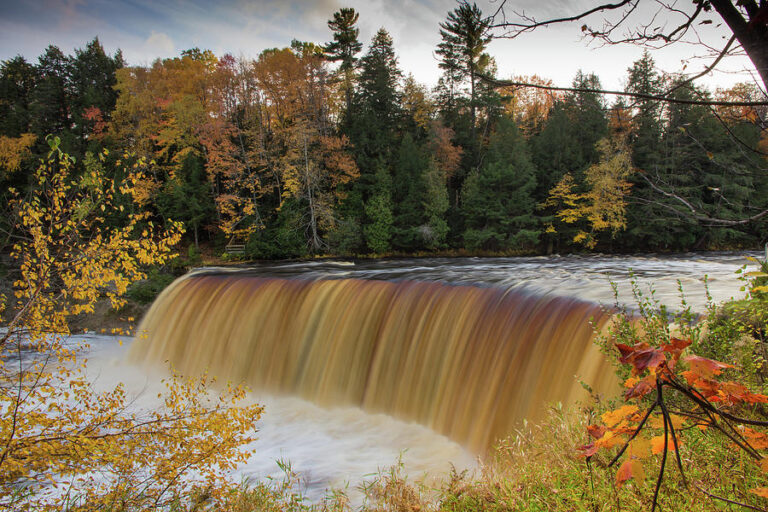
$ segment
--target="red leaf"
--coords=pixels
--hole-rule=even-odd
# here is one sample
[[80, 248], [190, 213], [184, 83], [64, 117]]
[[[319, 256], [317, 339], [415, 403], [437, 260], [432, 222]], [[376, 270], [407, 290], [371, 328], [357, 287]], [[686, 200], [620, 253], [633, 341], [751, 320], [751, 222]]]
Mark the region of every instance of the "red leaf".
[[676, 363], [684, 349], [691, 345], [692, 340], [684, 340], [676, 338], [671, 338], [671, 342], [662, 346], [662, 349], [666, 352], [671, 354], [672, 360], [669, 365], [672, 369]]
[[631, 388], [624, 392], [624, 396], [625, 400], [629, 400], [633, 398], [640, 397], [644, 396], [653, 390], [654, 386], [650, 383], [649, 383], [647, 378], [642, 380], [637, 383]]
[[666, 361], [666, 357], [662, 350], [655, 348], [648, 348], [636, 352], [632, 357], [631, 362], [637, 373], [641, 373], [647, 369], [657, 369], [662, 363]]
[[582, 452], [581, 455], [585, 457], [591, 457], [598, 451], [598, 447], [593, 443], [591, 443], [586, 445], [580, 446], [579, 445], [578, 450]]
[[694, 355], [690, 355], [683, 359], [690, 365], [691, 370], [706, 378], [711, 377], [714, 375], [719, 375], [723, 369], [729, 368], [733, 368], [733, 365], [731, 365], [717, 361]]
[[587, 428], [589, 434], [593, 437], [598, 439], [602, 438], [606, 431], [606, 427], [599, 425], [589, 425]]
[[628, 363], [628, 357], [632, 355], [636, 348], [623, 344], [616, 344], [617, 349], [620, 351], [621, 355], [620, 361], [624, 364]]

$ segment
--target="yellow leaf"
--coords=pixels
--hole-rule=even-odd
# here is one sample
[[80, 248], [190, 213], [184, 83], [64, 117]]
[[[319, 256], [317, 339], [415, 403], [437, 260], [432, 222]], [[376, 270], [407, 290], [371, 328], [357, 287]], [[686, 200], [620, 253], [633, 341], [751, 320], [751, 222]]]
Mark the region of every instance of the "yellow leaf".
[[[648, 425], [653, 428], [660, 429], [664, 429], [664, 423], [662, 414], [649, 418]], [[669, 416], [673, 427], [677, 430], [681, 429], [685, 424], [686, 419], [678, 415], [670, 414]]]
[[638, 407], [633, 405], [625, 405], [615, 410], [604, 413], [601, 417], [604, 424], [609, 427], [613, 427], [623, 420], [623, 419], [632, 414], [638, 411]]
[[630, 457], [635, 457], [639, 459], [647, 458], [651, 450], [651, 443], [649, 439], [638, 436], [631, 442], [628, 449], [628, 453]]

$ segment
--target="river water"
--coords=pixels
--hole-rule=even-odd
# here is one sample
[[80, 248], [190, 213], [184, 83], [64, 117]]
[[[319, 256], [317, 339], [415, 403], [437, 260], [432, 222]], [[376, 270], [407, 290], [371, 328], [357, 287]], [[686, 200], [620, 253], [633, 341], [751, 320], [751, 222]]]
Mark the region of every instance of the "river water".
[[740, 294], [736, 271], [748, 262], [747, 257], [761, 257], [759, 252], [713, 252], [670, 255], [632, 255], [626, 256], [578, 255], [504, 258], [434, 258], [345, 261], [322, 260], [318, 261], [265, 263], [236, 267], [202, 267], [198, 272], [226, 272], [251, 274], [267, 277], [318, 279], [337, 279], [350, 278], [394, 281], [405, 280], [436, 281], [451, 284], [483, 285], [526, 290], [539, 294], [553, 294], [574, 297], [607, 305], [613, 305], [615, 301], [611, 283], [617, 283], [620, 302], [630, 305], [634, 302], [631, 281], [633, 275], [641, 292], [646, 295], [655, 289], [655, 298], [673, 308], [680, 304], [680, 285], [687, 301], [694, 309], [701, 311], [707, 303], [706, 282], [713, 300], [719, 302]]
[[[632, 303], [632, 279], [640, 291], [672, 306], [680, 303], [679, 287], [683, 288], [688, 303], [701, 312], [707, 302], [706, 280], [710, 294], [716, 302], [742, 295], [735, 271], [747, 262], [746, 256], [760, 256], [756, 253], [710, 253], [706, 254], [615, 256], [568, 256], [564, 257], [423, 259], [364, 261], [358, 262], [328, 261], [261, 264], [244, 267], [198, 269], [202, 273], [240, 273], [283, 278], [330, 279], [415, 280], [521, 289], [540, 295], [562, 295], [610, 305], [615, 302], [611, 282], [616, 284], [621, 302]], [[268, 395], [255, 390], [248, 399], [265, 405], [265, 413], [257, 426], [259, 439], [251, 446], [255, 454], [233, 477], [237, 479], [280, 479], [283, 475], [277, 461], [290, 462], [292, 469], [300, 474], [303, 490], [311, 500], [319, 500], [330, 487], [346, 489], [353, 495], [361, 481], [401, 460], [411, 478], [446, 474], [453, 464], [459, 470], [476, 466], [475, 456], [454, 442], [420, 425], [402, 422], [382, 414], [368, 414], [354, 407], [322, 408], [298, 398]], [[155, 396], [161, 388], [162, 368], [139, 367], [126, 363], [126, 352], [131, 343], [118, 346], [113, 337], [90, 336], [89, 372], [97, 386], [108, 389], [119, 381], [124, 381], [140, 407], [155, 406]]]

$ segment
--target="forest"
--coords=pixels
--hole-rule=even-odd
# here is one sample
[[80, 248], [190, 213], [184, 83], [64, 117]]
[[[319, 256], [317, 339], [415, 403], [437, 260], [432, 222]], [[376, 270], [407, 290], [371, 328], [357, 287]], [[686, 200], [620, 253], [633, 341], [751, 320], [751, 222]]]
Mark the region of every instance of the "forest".
[[[442, 41], [435, 50], [444, 73], [433, 90], [401, 72], [389, 33], [382, 27], [365, 48], [356, 26], [359, 14], [350, 8], [340, 9], [329, 21], [328, 44], [292, 40], [290, 47], [264, 49], [254, 61], [194, 48], [144, 67], [126, 64], [120, 52], [108, 56], [97, 38], [68, 56], [52, 45], [33, 63], [20, 56], [3, 62], [0, 71], [0, 191], [33, 189], [32, 171], [49, 149], [46, 137], [59, 136], [62, 150], [76, 158], [77, 172], [127, 159], [151, 167], [150, 179], [140, 185], [156, 223], [184, 222], [187, 243], [223, 251], [228, 244], [244, 245], [247, 258], [292, 258], [316, 255], [413, 254], [457, 250], [473, 253], [544, 253], [595, 250], [606, 252], [669, 251], [755, 247], [762, 244], [767, 220], [743, 221], [768, 207], [768, 176], [764, 168], [763, 107], [714, 106], [607, 97], [591, 90], [600, 89], [600, 77], [585, 71], [577, 73], [568, 92], [492, 86], [496, 62], [486, 51], [491, 39], [483, 35], [487, 20], [476, 6], [462, 3], [439, 25]], [[658, 70], [649, 52], [627, 66], [626, 91], [651, 96], [666, 92], [673, 99], [760, 100], [759, 87], [746, 83], [713, 91], [697, 88], [677, 74]], [[547, 86], [546, 77], [516, 77]], [[126, 221], [115, 211], [112, 222]], [[94, 156], [107, 150], [106, 160]]]
[[[767, 106], [764, 93], [756, 82], [711, 91], [694, 85], [689, 73], [661, 71], [648, 50], [626, 67], [625, 91], [605, 95], [598, 75], [580, 70], [566, 89], [541, 76], [500, 77], [490, 51], [490, 17], [473, 4], [461, 1], [436, 28], [442, 40], [434, 50], [444, 74], [433, 89], [402, 73], [390, 34], [382, 27], [366, 47], [359, 34], [359, 13], [348, 7], [329, 14], [327, 40], [265, 49], [253, 59], [193, 48], [146, 66], [130, 65], [119, 50], [110, 55], [97, 37], [69, 55], [51, 44], [34, 63], [19, 55], [0, 64], [0, 402], [0, 508], [11, 510], [284, 510], [307, 511], [396, 510], [711, 510], [715, 504], [763, 511], [768, 497], [768, 262], [751, 257], [735, 272], [744, 296], [717, 305], [707, 290], [707, 306], [698, 311], [686, 300], [679, 271], [680, 306], [667, 306], [629, 277], [634, 305], [619, 304], [602, 310], [606, 324], [583, 323], [585, 339], [606, 357], [624, 391], [610, 398], [575, 374], [574, 388], [590, 396], [580, 404], [549, 403], [542, 423], [527, 422], [480, 454], [476, 473], [452, 469], [434, 486], [404, 474], [402, 459], [360, 484], [361, 504], [351, 501], [352, 488], [327, 486], [323, 501], [311, 501], [289, 461], [275, 460], [285, 477], [235, 481], [231, 475], [252, 456], [265, 410], [245, 386], [207, 373], [189, 375], [162, 354], [163, 376], [152, 389], [143, 381], [149, 408], [122, 383], [99, 388], [100, 370], [91, 362], [103, 343], [150, 336], [134, 321], [184, 267], [232, 259], [271, 259], [337, 256], [544, 254], [595, 251], [615, 253], [760, 248], [768, 232]], [[511, 393], [492, 393], [454, 369], [479, 356], [478, 376], [496, 373], [526, 400], [540, 392], [511, 377], [573, 377], [560, 362], [575, 358], [558, 340], [577, 337], [566, 314], [584, 305], [562, 296], [563, 309], [514, 305], [500, 286], [444, 286], [474, 300], [456, 301], [437, 283], [410, 281], [263, 279], [264, 289], [289, 292], [264, 294], [263, 317], [232, 307], [256, 295], [252, 286], [229, 302], [184, 277], [165, 292], [154, 317], [180, 335], [174, 353], [185, 358], [199, 341], [202, 362], [255, 359], [279, 367], [252, 347], [238, 352], [211, 334], [261, 335], [262, 326], [271, 326], [276, 346], [287, 347], [284, 326], [346, 339], [355, 354], [392, 354], [409, 363], [425, 355], [457, 364], [423, 387], [431, 390], [446, 381], [464, 401], [421, 400], [428, 410], [481, 425]], [[731, 9], [742, 14], [723, 55], [737, 39], [766, 85], [768, 53], [768, 6], [750, 1], [697, 0], [688, 6], [682, 27], [713, 8], [726, 22]], [[372, 338], [367, 353], [362, 334], [389, 332], [394, 345], [433, 326], [435, 348], [396, 350]], [[394, 365], [384, 381], [405, 382], [401, 395], [415, 395], [407, 386], [428, 373]], [[426, 290], [442, 290], [444, 316], [459, 327], [444, 327]], [[193, 322], [174, 322], [162, 301], [174, 298]], [[338, 367], [368, 384], [367, 375], [333, 349]], [[299, 366], [326, 349], [296, 337], [303, 350]], [[225, 313], [214, 319], [210, 304], [246, 320], [249, 329], [236, 329]], [[530, 330], [538, 344], [507, 344], [501, 334], [519, 335]], [[389, 329], [375, 316], [356, 304], [375, 304], [393, 319]], [[198, 290], [200, 310], [177, 291], [188, 285]], [[321, 291], [312, 302], [289, 294], [314, 286]], [[584, 26], [591, 37], [610, 38], [612, 29]], [[322, 319], [336, 296], [340, 322]], [[459, 350], [449, 331], [467, 334], [468, 349]], [[588, 11], [638, 6], [639, 1], [624, 0]], [[311, 368], [322, 381], [329, 364], [320, 357]], [[393, 288], [399, 303], [382, 301], [381, 287]], [[131, 376], [150, 375], [135, 365], [123, 358]], [[535, 358], [541, 345], [553, 349], [551, 358]], [[537, 23], [525, 18], [517, 25], [523, 33]], [[383, 399], [394, 397], [393, 387], [381, 386]], [[433, 312], [419, 315], [417, 304], [429, 305]], [[220, 274], [210, 280], [233, 288]], [[104, 372], [118, 373], [110, 357]]]

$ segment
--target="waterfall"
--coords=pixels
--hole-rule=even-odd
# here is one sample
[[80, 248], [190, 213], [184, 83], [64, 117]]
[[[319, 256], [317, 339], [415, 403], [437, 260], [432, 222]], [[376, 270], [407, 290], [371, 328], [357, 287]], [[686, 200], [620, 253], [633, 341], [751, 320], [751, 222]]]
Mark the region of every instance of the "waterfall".
[[248, 384], [252, 389], [299, 396], [324, 406], [352, 406], [423, 424], [480, 453], [509, 433], [524, 419], [535, 422], [544, 416], [546, 404], [554, 402], [569, 404], [587, 396], [577, 378], [599, 391], [610, 390], [616, 381], [610, 364], [592, 342], [595, 328], [604, 327], [611, 315], [594, 304], [571, 298], [535, 295], [501, 288], [408, 281], [391, 282], [355, 279], [313, 280], [266, 278], [234, 274], [196, 274], [181, 277], [159, 296], [139, 326], [130, 357], [135, 361], [158, 363], [168, 361], [183, 374], [198, 374], [206, 370], [224, 380]]

